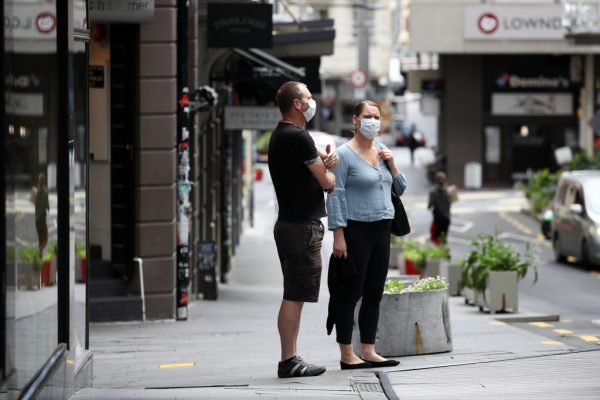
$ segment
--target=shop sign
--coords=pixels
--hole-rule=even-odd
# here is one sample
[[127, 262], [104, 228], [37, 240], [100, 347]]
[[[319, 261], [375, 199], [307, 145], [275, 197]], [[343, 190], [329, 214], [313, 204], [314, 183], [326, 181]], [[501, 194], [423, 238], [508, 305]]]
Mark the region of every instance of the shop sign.
[[281, 114], [278, 107], [241, 106], [225, 106], [225, 129], [237, 130], [244, 129], [271, 130], [275, 128], [281, 118]]
[[5, 92], [5, 111], [7, 115], [24, 116], [40, 116], [44, 115], [44, 109], [43, 94], [33, 93], [19, 93]]
[[504, 116], [515, 115], [537, 115], [560, 116], [568, 116], [573, 115], [573, 98], [571, 93], [539, 93], [531, 92], [529, 93], [492, 93], [491, 110], [492, 115]]
[[88, 69], [89, 83], [89, 87], [94, 89], [104, 88], [104, 66], [100, 65], [90, 65]]
[[563, 89], [568, 89], [571, 87], [571, 83], [569, 79], [563, 76], [559, 76], [549, 77], [540, 75], [530, 77], [520, 76], [516, 74], [502, 73], [496, 80], [496, 87], [502, 89], [552, 89], [556, 90]]
[[6, 3], [4, 15], [4, 34], [6, 38], [19, 39], [50, 39], [54, 40], [56, 37], [56, 22], [55, 7], [51, 4], [24, 4]]
[[466, 6], [464, 10], [464, 38], [468, 39], [489, 40], [564, 40], [565, 31], [562, 25], [562, 8], [561, 4], [551, 5], [512, 5]]
[[209, 48], [272, 48], [272, 4], [246, 3], [207, 3], [207, 39]]
[[150, 21], [154, 16], [155, 0], [88, 0], [89, 14], [90, 21], [95, 22], [124, 22], [135, 23]]

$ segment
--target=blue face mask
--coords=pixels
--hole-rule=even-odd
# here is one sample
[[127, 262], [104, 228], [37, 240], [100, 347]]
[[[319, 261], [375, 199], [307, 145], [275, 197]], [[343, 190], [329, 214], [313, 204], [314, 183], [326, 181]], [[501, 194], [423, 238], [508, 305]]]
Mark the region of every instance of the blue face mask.
[[365, 118], [360, 120], [360, 126], [359, 131], [365, 138], [370, 139], [374, 139], [378, 132], [379, 134], [381, 121], [377, 119], [373, 118]]

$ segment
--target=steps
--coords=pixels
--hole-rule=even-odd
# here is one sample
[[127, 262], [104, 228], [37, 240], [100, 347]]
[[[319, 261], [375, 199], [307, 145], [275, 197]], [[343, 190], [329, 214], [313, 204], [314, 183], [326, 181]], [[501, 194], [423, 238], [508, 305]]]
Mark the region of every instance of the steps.
[[[128, 283], [120, 277], [114, 275], [111, 262], [99, 259], [92, 259], [90, 262], [90, 280], [88, 285], [89, 295], [89, 318], [90, 322], [109, 322], [138, 321], [142, 321], [142, 302], [139, 295], [130, 295], [128, 289]], [[101, 257], [101, 251], [96, 250], [90, 253], [97, 257]]]

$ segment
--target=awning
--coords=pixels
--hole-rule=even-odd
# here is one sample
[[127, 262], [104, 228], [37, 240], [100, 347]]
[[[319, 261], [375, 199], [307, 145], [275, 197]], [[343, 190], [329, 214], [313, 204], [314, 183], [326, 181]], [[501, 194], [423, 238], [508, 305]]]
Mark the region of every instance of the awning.
[[239, 48], [233, 48], [232, 51], [237, 54], [259, 65], [269, 69], [273, 72], [292, 80], [302, 80], [305, 76], [305, 71], [283, 61], [278, 58], [258, 49], [254, 48], [243, 49]]

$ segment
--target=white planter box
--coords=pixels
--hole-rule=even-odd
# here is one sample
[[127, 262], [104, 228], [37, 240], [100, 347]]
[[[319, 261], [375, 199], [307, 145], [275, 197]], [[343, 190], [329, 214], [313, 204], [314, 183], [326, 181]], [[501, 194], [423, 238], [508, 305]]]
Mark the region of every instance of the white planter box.
[[486, 289], [480, 305], [480, 310], [483, 311], [487, 309], [491, 314], [501, 311], [507, 311], [518, 312], [518, 276], [516, 271], [490, 271], [487, 280]]
[[392, 244], [390, 247], [390, 253], [389, 268], [398, 269], [399, 269], [404, 266], [403, 265], [402, 249], [401, 246]]
[[[377, 353], [385, 357], [391, 357], [448, 352], [453, 349], [448, 304], [448, 291], [444, 289], [433, 291], [390, 295], [384, 294], [380, 306], [380, 313], [375, 346]], [[356, 353], [360, 354], [360, 336], [357, 322], [360, 301], [355, 311], [355, 321], [353, 335], [353, 346]]]
[[440, 266], [440, 275], [448, 284], [448, 290], [450, 296], [457, 296], [460, 294], [462, 275], [462, 268], [460, 265], [454, 264], [445, 263]]
[[422, 277], [434, 277], [441, 276], [441, 271], [444, 265], [447, 266], [449, 261], [444, 259], [440, 259], [438, 260], [426, 260], [425, 269], [422, 273]]
[[476, 298], [475, 291], [473, 288], [467, 287], [463, 287], [462, 290], [462, 294], [465, 299], [465, 304], [470, 305], [475, 305], [476, 303]]

